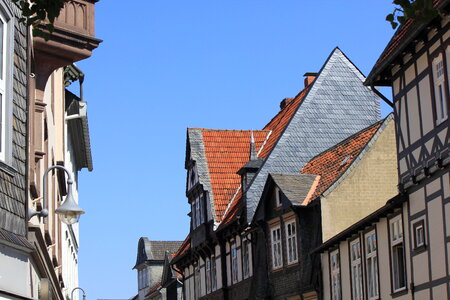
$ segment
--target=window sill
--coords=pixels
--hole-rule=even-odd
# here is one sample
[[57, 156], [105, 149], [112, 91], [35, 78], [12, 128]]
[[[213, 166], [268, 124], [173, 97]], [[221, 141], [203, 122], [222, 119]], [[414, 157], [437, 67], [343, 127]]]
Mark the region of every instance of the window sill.
[[398, 290], [390, 294], [392, 298], [394, 298], [408, 294], [408, 290], [405, 286], [404, 288]]
[[18, 171], [16, 169], [2, 161], [0, 161], [0, 170], [3, 171], [9, 175], [9, 176], [14, 177], [17, 173]]
[[416, 248], [413, 249], [413, 255], [417, 255], [422, 253], [426, 251], [427, 249], [426, 245], [421, 245], [423, 246], [420, 246]]

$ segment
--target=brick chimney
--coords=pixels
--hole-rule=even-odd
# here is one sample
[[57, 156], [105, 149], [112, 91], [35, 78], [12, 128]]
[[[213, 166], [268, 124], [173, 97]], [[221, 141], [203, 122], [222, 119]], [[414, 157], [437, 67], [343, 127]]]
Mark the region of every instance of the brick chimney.
[[280, 108], [281, 110], [285, 108], [294, 98], [284, 98], [280, 103]]
[[304, 84], [305, 88], [309, 86], [315, 79], [317, 77], [318, 73], [317, 73], [308, 72], [303, 75], [305, 77], [304, 80]]

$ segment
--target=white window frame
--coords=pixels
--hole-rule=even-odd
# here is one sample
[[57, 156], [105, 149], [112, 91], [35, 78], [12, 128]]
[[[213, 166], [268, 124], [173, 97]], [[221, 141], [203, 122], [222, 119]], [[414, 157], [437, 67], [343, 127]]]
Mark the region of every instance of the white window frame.
[[286, 221], [285, 225], [286, 243], [287, 260], [287, 264], [293, 264], [298, 262], [298, 256], [297, 235], [297, 228], [296, 219]]
[[[390, 244], [392, 272], [391, 274], [392, 282], [392, 289], [394, 293], [401, 291], [406, 289], [407, 282], [406, 281], [406, 264], [404, 244], [404, 237], [403, 230], [402, 215], [400, 214], [389, 220], [390, 240]], [[400, 254], [399, 249], [401, 252]]]
[[245, 279], [249, 277], [250, 275], [250, 249], [249, 251], [250, 244], [248, 240], [247, 239], [243, 239], [242, 242], [242, 251], [243, 271], [243, 278]]
[[280, 194], [280, 190], [276, 185], [274, 189], [275, 195], [275, 207], [281, 207], [282, 204]]
[[367, 285], [367, 295], [369, 300], [379, 299], [379, 293], [378, 266], [377, 237], [376, 232], [377, 231], [373, 230], [365, 234], [365, 256]]
[[350, 242], [350, 257], [351, 273], [352, 295], [352, 300], [364, 300], [363, 275], [362, 260], [361, 241], [359, 237], [354, 240]]
[[425, 223], [423, 219], [416, 222], [413, 224], [414, 238], [414, 248], [416, 249], [422, 247], [424, 247], [426, 243], [425, 242]]
[[282, 241], [281, 234], [281, 229], [280, 225], [276, 225], [270, 229], [271, 244], [272, 260], [272, 269], [275, 270], [281, 268], [283, 265]]
[[14, 26], [13, 21], [13, 15], [3, 0], [0, 0], [0, 18], [4, 25], [2, 40], [3, 44], [3, 52], [0, 58], [3, 63], [0, 79], [0, 139], [0, 160], [8, 164], [12, 164], [12, 84], [13, 64], [12, 62], [13, 58], [14, 36], [13, 32]]
[[446, 89], [447, 87], [445, 83], [445, 69], [443, 55], [441, 52], [433, 61], [432, 65], [433, 67], [434, 92], [435, 96], [436, 120], [436, 125], [438, 125], [445, 121], [448, 117], [448, 111], [446, 93]]
[[232, 245], [230, 254], [231, 258], [232, 283], [234, 284], [238, 282], [238, 278], [239, 268], [237, 253], [237, 246], [236, 242], [233, 242]]
[[330, 267], [331, 289], [331, 300], [341, 300], [341, 283], [340, 264], [339, 249], [336, 249], [330, 253]]

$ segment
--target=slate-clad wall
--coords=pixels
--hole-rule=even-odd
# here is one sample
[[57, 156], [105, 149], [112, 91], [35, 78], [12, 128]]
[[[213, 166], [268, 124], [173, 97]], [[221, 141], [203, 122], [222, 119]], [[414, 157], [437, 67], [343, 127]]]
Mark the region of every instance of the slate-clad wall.
[[293, 173], [298, 174], [301, 169], [311, 158], [353, 134], [371, 125], [380, 119], [380, 99], [367, 87], [363, 85], [364, 77], [359, 71], [337, 47], [330, 56], [284, 132], [256, 176], [247, 193], [247, 220], [251, 222], [267, 178], [268, 173]]
[[9, 5], [15, 17], [13, 21], [14, 27], [14, 55], [13, 60], [14, 64], [13, 69], [13, 115], [12, 124], [13, 128], [12, 137], [12, 161], [10, 167], [0, 162], [0, 230], [6, 235], [5, 231], [22, 236], [26, 235], [25, 207], [26, 201], [26, 140], [27, 116], [26, 112], [27, 104], [26, 94], [27, 88], [27, 70], [26, 66], [27, 52], [27, 28], [17, 20], [21, 17], [21, 12], [16, 5], [9, 1], [4, 1], [5, 5]]

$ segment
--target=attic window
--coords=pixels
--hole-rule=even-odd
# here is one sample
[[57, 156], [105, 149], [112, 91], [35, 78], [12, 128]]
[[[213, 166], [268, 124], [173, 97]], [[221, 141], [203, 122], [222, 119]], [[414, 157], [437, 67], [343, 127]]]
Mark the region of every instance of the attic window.
[[350, 155], [348, 155], [348, 157], [347, 155], [341, 163], [340, 166], [343, 166], [344, 165], [350, 160], [352, 156]]

